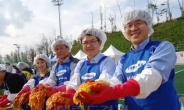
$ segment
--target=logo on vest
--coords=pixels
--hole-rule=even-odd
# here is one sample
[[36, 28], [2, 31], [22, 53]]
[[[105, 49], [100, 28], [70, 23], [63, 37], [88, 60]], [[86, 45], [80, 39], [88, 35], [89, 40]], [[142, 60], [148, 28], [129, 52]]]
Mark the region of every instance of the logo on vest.
[[146, 63], [146, 61], [144, 60], [140, 61], [136, 62], [138, 63], [132, 65], [128, 67], [125, 71], [127, 73], [135, 72], [136, 71]]
[[66, 70], [63, 70], [59, 71], [57, 74], [56, 72], [56, 76], [60, 76], [66, 73], [68, 71]]
[[94, 78], [96, 75], [97, 74], [93, 72], [91, 73], [87, 73], [81, 77], [83, 80], [86, 80]]

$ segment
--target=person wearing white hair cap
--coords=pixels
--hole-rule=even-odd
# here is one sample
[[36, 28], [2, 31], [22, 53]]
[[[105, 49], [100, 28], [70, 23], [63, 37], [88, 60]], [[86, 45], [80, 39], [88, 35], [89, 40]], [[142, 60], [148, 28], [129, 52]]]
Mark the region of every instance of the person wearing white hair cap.
[[97, 94], [89, 94], [83, 91], [79, 94], [86, 98], [81, 100], [82, 102], [95, 104], [102, 103], [108, 100], [123, 98], [125, 99], [124, 104], [124, 110], [180, 110], [180, 105], [177, 93], [173, 83], [175, 74], [174, 69], [176, 58], [175, 49], [172, 43], [165, 41], [159, 42], [161, 41], [153, 41], [148, 37], [153, 33], [152, 24], [152, 19], [150, 15], [147, 11], [143, 10], [136, 9], [126, 13], [123, 18], [123, 22], [122, 31], [125, 38], [129, 40], [132, 44], [130, 51], [121, 57], [117, 64], [115, 72], [113, 78], [110, 79], [109, 82], [112, 86], [111, 87], [107, 86], [97, 86], [91, 87], [91, 90], [99, 93]]
[[[34, 75], [23, 87], [16, 97], [17, 98], [21, 98], [19, 97], [23, 94], [26, 94], [25, 99], [28, 98], [29, 98], [30, 93], [32, 89], [38, 85], [39, 83], [43, 83], [46, 82], [46, 81], [50, 75], [50, 71], [49, 69], [50, 65], [50, 61], [48, 57], [46, 56], [48, 55], [43, 54], [39, 54], [37, 55], [36, 55], [35, 59], [34, 57], [33, 65], [35, 65], [38, 71], [38, 74]], [[23, 102], [22, 109], [27, 110], [31, 110], [31, 108], [25, 104], [28, 100], [26, 100]]]
[[4, 82], [5, 84], [5, 89], [4, 94], [0, 99], [0, 107], [2, 107], [6, 105], [9, 106], [6, 104], [11, 103], [12, 103], [14, 98], [16, 95], [21, 89], [26, 82], [26, 80], [25, 76], [22, 76], [24, 75], [18, 73], [18, 74], [11, 73], [6, 71], [6, 69], [5, 65], [0, 65], [0, 82]]
[[6, 60], [8, 61], [5, 61], [6, 71], [12, 73], [13, 71], [13, 67], [10, 62], [11, 61]]
[[[70, 79], [74, 73], [74, 69], [79, 60], [79, 59], [73, 57], [70, 53], [71, 49], [72, 49], [72, 45], [67, 41], [63, 39], [59, 39], [55, 41], [51, 44], [51, 49], [52, 51], [58, 59], [56, 60], [58, 60], [54, 65], [51, 70], [50, 75], [47, 81], [42, 83], [37, 86], [40, 87], [46, 87], [48, 92], [47, 97], [49, 97], [53, 94], [60, 91], [61, 92], [66, 90], [66, 84]], [[73, 109], [79, 106], [74, 106], [74, 108], [72, 107], [69, 109]]]
[[[108, 80], [112, 77], [115, 70], [116, 65], [114, 61], [109, 57], [102, 54], [101, 51], [102, 50], [107, 38], [105, 33], [102, 30], [93, 28], [87, 28], [82, 31], [80, 35], [80, 41], [82, 45], [83, 50], [87, 56], [87, 57], [79, 61], [75, 69], [74, 74], [71, 79], [69, 83], [67, 85], [67, 94], [71, 95], [70, 96], [70, 98], [73, 98], [73, 96], [75, 92], [81, 84], [89, 80]], [[88, 108], [90, 109], [88, 110], [102, 110], [108, 108], [112, 110], [118, 110], [118, 101], [117, 99], [115, 100], [109, 100], [102, 104], [90, 104]], [[72, 104], [74, 103], [70, 103], [70, 107]], [[70, 99], [70, 100], [74, 100], [72, 99]]]
[[32, 69], [30, 67], [27, 63], [23, 62], [20, 62], [17, 64], [17, 68], [21, 71], [20, 72], [25, 75], [25, 76], [28, 81], [31, 77], [33, 73]]

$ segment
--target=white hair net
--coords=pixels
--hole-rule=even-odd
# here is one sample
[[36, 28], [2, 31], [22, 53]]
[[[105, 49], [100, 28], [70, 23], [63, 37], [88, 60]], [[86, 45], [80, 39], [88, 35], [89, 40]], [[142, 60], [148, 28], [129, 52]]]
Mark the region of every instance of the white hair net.
[[6, 71], [6, 66], [4, 65], [0, 65], [0, 71]]
[[124, 36], [127, 40], [129, 40], [127, 36], [126, 37], [125, 28], [124, 27], [130, 22], [134, 20], [138, 19], [142, 20], [146, 22], [149, 29], [148, 36], [149, 37], [152, 33], [153, 35], [154, 30], [152, 28], [152, 18], [150, 14], [146, 11], [144, 10], [136, 9], [131, 11], [130, 11], [125, 14], [122, 20], [122, 26], [123, 24], [122, 31], [122, 32]]
[[23, 62], [19, 62], [17, 65], [18, 68], [21, 69], [30, 68], [30, 67], [27, 63]]
[[84, 29], [81, 33], [80, 36], [79, 40], [80, 38], [80, 43], [82, 41], [83, 37], [89, 34], [95, 36], [101, 40], [102, 42], [100, 49], [101, 50], [102, 50], [107, 39], [107, 36], [106, 35], [102, 30], [93, 28], [86, 28], [88, 29]]
[[51, 49], [53, 52], [54, 54], [55, 52], [55, 47], [60, 44], [66, 45], [69, 49], [69, 53], [71, 51], [72, 47], [71, 43], [63, 39], [59, 39], [55, 41], [51, 44]]
[[38, 54], [34, 59], [33, 65], [37, 64], [36, 63], [36, 60], [41, 59], [43, 59], [47, 64], [47, 68], [51, 67], [50, 66], [50, 62], [49, 57], [48, 57], [44, 54]]

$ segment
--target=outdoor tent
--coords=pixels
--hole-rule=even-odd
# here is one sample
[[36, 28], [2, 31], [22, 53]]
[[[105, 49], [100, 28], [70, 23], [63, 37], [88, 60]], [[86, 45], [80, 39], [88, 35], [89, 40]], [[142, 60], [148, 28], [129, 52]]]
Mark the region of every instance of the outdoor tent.
[[75, 56], [73, 57], [80, 59], [84, 58], [86, 55], [83, 51], [79, 50]]
[[118, 61], [121, 56], [125, 54], [125, 53], [122, 52], [118, 50], [112, 45], [110, 45], [108, 49], [104, 52], [102, 53], [105, 55], [111, 57], [116, 63]]

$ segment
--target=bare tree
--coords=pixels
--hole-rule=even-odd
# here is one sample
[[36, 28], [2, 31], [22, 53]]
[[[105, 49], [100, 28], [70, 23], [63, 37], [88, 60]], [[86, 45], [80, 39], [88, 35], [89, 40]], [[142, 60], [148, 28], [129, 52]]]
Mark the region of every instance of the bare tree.
[[100, 5], [100, 16], [101, 24], [100, 29], [103, 30], [103, 18], [102, 7]]
[[116, 23], [116, 13], [115, 9], [113, 9], [114, 13], [114, 23], [113, 30], [115, 33], [117, 28]]
[[92, 22], [91, 26], [93, 29], [93, 12], [91, 12], [92, 18]]
[[0, 53], [0, 64], [4, 63], [3, 62], [3, 57]]
[[169, 0], [167, 0], [167, 9], [169, 17], [170, 22], [172, 19], [172, 14], [170, 10]]
[[150, 12], [150, 8], [148, 6], [150, 3], [150, 2], [151, 1], [147, 0], [147, 8], [149, 14]]
[[105, 3], [104, 5], [104, 32], [106, 32], [106, 15], [107, 9]]
[[49, 49], [49, 45], [48, 40], [44, 34], [42, 34], [42, 38], [39, 44], [37, 44], [37, 51], [40, 53], [38, 54], [46, 53], [44, 54], [49, 55], [49, 51], [48, 53]]
[[11, 58], [12, 60], [11, 53], [10, 55], [6, 54], [4, 58], [5, 61], [9, 61], [12, 62]]
[[65, 39], [67, 41], [71, 43], [71, 45], [73, 41], [72, 36], [73, 35], [68, 35], [70, 36], [66, 36]]
[[117, 5], [122, 19], [122, 17], [121, 6], [118, 1], [119, 0], [117, 0]]
[[[157, 22], [158, 24], [160, 20], [160, 16], [161, 16], [165, 13], [166, 13], [167, 10], [166, 9], [164, 6], [165, 6], [165, 2], [164, 4], [163, 2], [159, 8], [156, 8], [156, 14], [157, 18]], [[155, 2], [156, 7], [157, 5], [157, 3]]]
[[154, 3], [150, 2], [148, 5], [148, 9], [151, 9], [152, 20], [153, 20], [155, 11], [156, 11], [157, 7]]
[[35, 61], [34, 60], [35, 55], [36, 57], [36, 50], [32, 47], [29, 48], [29, 53], [28, 58], [30, 61], [31, 62]]
[[113, 32], [114, 20], [113, 16], [112, 18], [110, 14], [110, 18], [108, 18], [111, 24], [111, 32]]
[[182, 6], [181, 4], [179, 0], [178, 0], [179, 8], [180, 6], [181, 16], [184, 16], [184, 0], [182, 0]]

